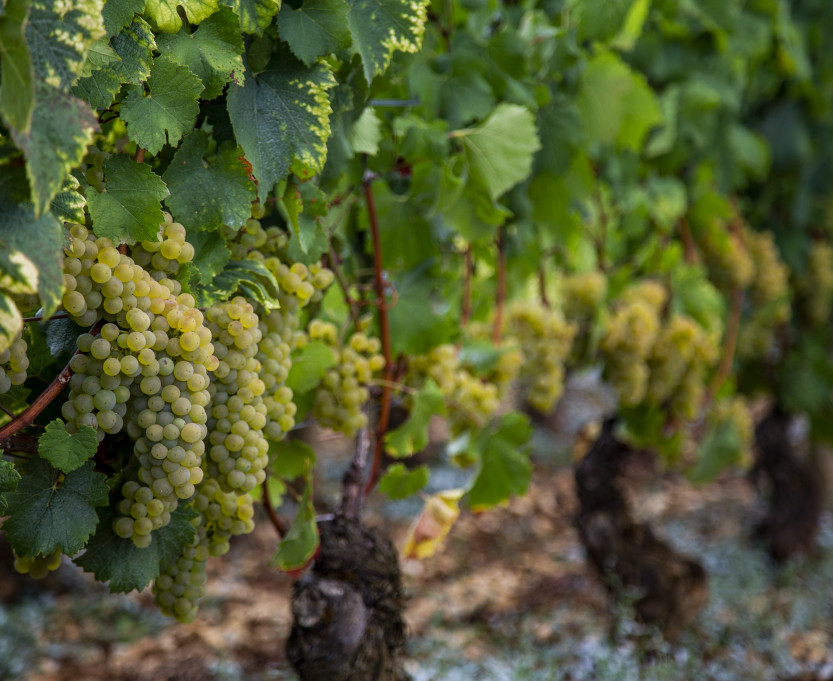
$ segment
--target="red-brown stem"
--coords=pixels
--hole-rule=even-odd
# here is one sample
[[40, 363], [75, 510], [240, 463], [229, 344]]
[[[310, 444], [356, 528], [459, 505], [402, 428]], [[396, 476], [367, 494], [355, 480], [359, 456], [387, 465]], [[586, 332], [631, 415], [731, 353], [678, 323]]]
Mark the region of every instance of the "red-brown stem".
[[[31, 403], [29, 407], [0, 429], [0, 441], [10, 437], [32, 424], [37, 417], [63, 390], [69, 382], [73, 372], [68, 363], [42, 394]], [[104, 323], [102, 318], [88, 332], [94, 335], [100, 330]]]
[[723, 350], [716, 372], [709, 383], [705, 400], [706, 405], [715, 397], [730, 373], [734, 358], [739, 332], [744, 294], [743, 289], [737, 288], [732, 291], [731, 305], [727, 322], [727, 327]]
[[373, 489], [380, 475], [384, 448], [384, 437], [388, 426], [394, 370], [393, 355], [391, 345], [386, 290], [383, 271], [383, 259], [378, 218], [372, 186], [373, 174], [366, 171], [363, 181], [364, 192], [371, 230], [374, 252], [374, 279], [377, 301], [382, 349], [385, 360], [385, 371], [378, 424], [376, 435], [372, 467], [365, 486], [365, 496]]
[[145, 158], [146, 150], [145, 148], [138, 147], [135, 154], [134, 159], [137, 163], [143, 163]]
[[543, 307], [547, 309], [551, 309], [551, 305], [546, 288], [546, 273], [544, 264], [542, 263], [539, 268], [538, 273], [538, 284], [540, 301]]
[[504, 313], [507, 292], [506, 273], [505, 234], [505, 227], [501, 226], [498, 231], [496, 243], [497, 249], [497, 278], [495, 300], [495, 316], [492, 331], [492, 340], [495, 345], [500, 344], [502, 334]]
[[342, 290], [345, 302], [347, 304], [354, 326], [358, 329], [360, 321], [360, 316], [357, 301], [350, 296], [349, 289], [341, 271], [338, 255], [336, 254], [332, 244], [332, 240], [328, 240], [329, 249], [328, 253], [329, 267], [333, 272], [337, 282]]
[[29, 323], [47, 320], [69, 318], [69, 314], [65, 312], [56, 312], [56, 313], [45, 319], [43, 316], [23, 317], [23, 323]]
[[696, 264], [699, 260], [697, 248], [687, 220], [684, 216], [680, 221], [679, 225], [680, 229], [680, 235], [683, 243], [685, 260], [688, 264], [692, 265]]
[[10, 437], [0, 440], [0, 449], [4, 452], [20, 452], [32, 455], [38, 453], [38, 441], [36, 437], [20, 433], [18, 433]]
[[277, 514], [271, 502], [268, 485], [269, 483], [268, 475], [262, 486], [262, 503], [272, 524], [278, 535], [279, 539], [283, 539], [287, 532], [287, 527], [285, 523]]
[[461, 327], [467, 327], [471, 317], [472, 303], [472, 285], [474, 261], [472, 248], [469, 244], [464, 254], [464, 281], [463, 296], [461, 306]]

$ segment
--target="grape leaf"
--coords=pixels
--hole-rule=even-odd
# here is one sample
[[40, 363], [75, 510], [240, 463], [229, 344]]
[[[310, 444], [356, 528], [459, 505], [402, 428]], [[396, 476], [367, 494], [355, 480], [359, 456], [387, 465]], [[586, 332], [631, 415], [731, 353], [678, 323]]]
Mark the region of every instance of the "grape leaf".
[[404, 499], [414, 494], [424, 487], [428, 482], [430, 475], [428, 467], [424, 465], [409, 471], [404, 464], [398, 463], [389, 467], [379, 482], [378, 486], [379, 490], [393, 500]]
[[176, 33], [182, 26], [182, 20], [178, 12], [178, 7], [182, 7], [190, 24], [195, 25], [212, 15], [219, 7], [218, 0], [146, 0], [145, 15], [160, 31], [167, 33]]
[[101, 9], [103, 0], [77, 0], [71, 3], [57, 3], [52, 0], [33, 0], [29, 18], [26, 28], [26, 35], [36, 75], [54, 88], [66, 91], [74, 84], [82, 70], [87, 52], [95, 41], [105, 35]]
[[11, 128], [21, 134], [28, 134], [35, 103], [34, 68], [25, 36], [25, 27], [29, 10], [30, 0], [8, 0], [4, 12], [0, 18], [0, 113]]
[[305, 474], [308, 466], [314, 465], [316, 459], [314, 450], [304, 442], [298, 441], [283, 441], [279, 442], [270, 442], [269, 456], [271, 471], [277, 476], [289, 481], [293, 480]]
[[351, 127], [348, 136], [349, 142], [355, 154], [366, 154], [370, 156], [374, 156], [378, 153], [380, 143], [382, 139], [381, 122], [377, 116], [373, 107], [367, 107]]
[[37, 267], [26, 255], [19, 251], [11, 248], [0, 240], [0, 290], [16, 295], [37, 293], [38, 275]]
[[589, 140], [605, 143], [615, 143], [622, 147], [638, 150], [650, 129], [662, 122], [663, 116], [655, 95], [647, 84], [644, 76], [634, 72], [614, 54], [602, 52], [587, 61], [579, 96], [579, 105], [582, 120]]
[[190, 229], [215, 230], [224, 225], [235, 228], [243, 226], [251, 214], [251, 203], [256, 196], [254, 183], [249, 179], [247, 167], [243, 162], [243, 150], [223, 144], [209, 164], [204, 160], [208, 152], [209, 136], [199, 129], [185, 137], [163, 177], [171, 193], [165, 202], [175, 219], [184, 224]]
[[121, 106], [121, 118], [127, 124], [128, 136], [151, 154], [159, 153], [166, 141], [175, 146], [183, 135], [192, 129], [199, 110], [198, 98], [203, 88], [202, 83], [188, 68], [177, 64], [168, 57], [163, 56], [155, 59], [147, 84], [147, 95], [143, 86], [130, 86], [128, 94]]
[[534, 155], [540, 148], [534, 117], [527, 109], [518, 105], [501, 103], [480, 126], [454, 131], [450, 136], [461, 140], [472, 175], [478, 179], [493, 201], [526, 178], [530, 172]]
[[118, 244], [123, 243], [132, 244], [139, 240], [154, 240], [163, 221], [161, 202], [168, 194], [166, 186], [160, 177], [154, 174], [148, 165], [137, 163], [124, 155], [112, 155], [105, 160], [103, 166], [106, 182], [105, 192], [100, 193], [91, 187], [87, 189], [86, 196], [93, 225], [96, 235], [109, 238]]
[[429, 441], [428, 428], [431, 419], [434, 414], [442, 414], [444, 410], [444, 397], [435, 382], [429, 379], [422, 388], [413, 398], [413, 404], [407, 420], [394, 430], [388, 432], [385, 436], [386, 451], [392, 456], [401, 457], [410, 456], [426, 447]]
[[348, 6], [344, 0], [306, 0], [296, 9], [285, 2], [281, 7], [277, 24], [280, 37], [288, 43], [292, 52], [308, 66], [315, 62], [318, 58], [332, 53], [338, 55], [344, 53], [351, 44], [351, 37], [347, 22]]
[[479, 459], [478, 471], [472, 484], [468, 491], [468, 504], [475, 511], [482, 510], [507, 501], [511, 495], [522, 495], [528, 487], [531, 477], [532, 467], [527, 455], [527, 443], [533, 432], [527, 417], [517, 412], [510, 412], [502, 417], [498, 424], [480, 431], [471, 441], [472, 454]]
[[394, 52], [415, 53], [419, 51], [425, 27], [428, 4], [426, 0], [348, 0], [349, 9], [348, 22], [354, 45], [361, 55], [365, 76], [368, 83], [387, 69]]
[[708, 432], [698, 448], [697, 455], [697, 462], [689, 477], [692, 482], [700, 484], [712, 481], [723, 469], [740, 461], [744, 453], [744, 445], [740, 433], [734, 423], [725, 420]]
[[85, 552], [73, 561], [87, 572], [93, 573], [98, 581], [108, 582], [111, 593], [126, 593], [133, 590], [140, 591], [159, 575], [160, 569], [176, 560], [184, 548], [193, 540], [196, 530], [190, 521], [199, 515], [190, 504], [181, 502], [173, 513], [169, 524], [153, 532], [153, 541], [149, 547], [140, 550], [130, 539], [118, 537], [111, 528], [116, 516], [110, 507], [99, 511], [99, 525]]
[[198, 290], [198, 297], [203, 305], [209, 305], [219, 300], [227, 300], [238, 292], [259, 302], [268, 309], [273, 309], [279, 306], [278, 300], [279, 286], [273, 274], [259, 261], [248, 258], [242, 261], [229, 261], [221, 273], [214, 277], [212, 281]]
[[271, 24], [273, 18], [278, 12], [281, 7], [281, 0], [221, 0], [222, 4], [226, 5], [232, 8], [239, 18], [240, 26], [243, 32], [262, 35], [264, 30]]
[[629, 11], [634, 0], [571, 0], [571, 23], [575, 22], [581, 40], [592, 40], [607, 41], [617, 33], [628, 15]]
[[293, 363], [285, 384], [295, 392], [302, 394], [307, 393], [318, 385], [328, 369], [336, 365], [336, 359], [330, 347], [321, 341], [310, 341], [293, 359]]
[[16, 490], [6, 495], [9, 515], [2, 528], [18, 555], [50, 554], [58, 549], [70, 556], [82, 548], [96, 528], [98, 518], [95, 507], [106, 505], [109, 491], [104, 474], [93, 472], [93, 462], [88, 462], [82, 467], [64, 476], [47, 461], [40, 458], [34, 458], [25, 464], [22, 478]]
[[71, 435], [66, 431], [64, 422], [60, 419], [56, 419], [47, 425], [45, 431], [38, 440], [38, 451], [40, 456], [51, 463], [54, 467], [66, 473], [74, 471], [95, 455], [98, 447], [98, 442], [95, 429], [84, 424], [77, 432]]
[[231, 258], [231, 253], [226, 244], [225, 238], [217, 231], [191, 231], [188, 235], [188, 240], [194, 248], [195, 253], [192, 265], [199, 281], [203, 283], [209, 283], [217, 274], [222, 271]]
[[265, 200], [276, 183], [286, 177], [290, 169], [302, 178], [321, 170], [326, 159], [327, 141], [330, 134], [329, 116], [332, 112], [327, 92], [336, 82], [328, 66], [320, 62], [309, 68], [285, 49], [275, 54], [264, 72], [255, 77], [247, 72], [244, 86], [230, 85], [228, 95], [228, 109], [237, 141], [244, 150], [247, 160], [252, 164], [254, 177], [259, 181], [258, 194], [261, 201]]
[[70, 174], [64, 181], [60, 191], [53, 199], [51, 205], [51, 210], [53, 214], [58, 220], [80, 224], [84, 224], [84, 208], [86, 205], [86, 201], [83, 195], [79, 192], [80, 184], [76, 178]]
[[149, 78], [153, 61], [152, 53], [156, 48], [156, 42], [151, 27], [139, 17], [135, 22], [123, 30], [111, 40], [110, 44], [119, 61], [110, 62], [92, 70], [89, 75], [81, 78], [73, 89], [73, 93], [97, 108], [106, 108], [110, 106], [124, 83], [140, 84]]
[[15, 490], [21, 478], [20, 474], [16, 471], [12, 463], [6, 461], [0, 460], [0, 516], [6, 515], [8, 505], [4, 495]]
[[18, 308], [11, 297], [5, 293], [0, 292], [0, 352], [3, 352], [10, 347], [14, 340], [21, 331], [23, 327], [23, 319]]
[[272, 562], [275, 567], [285, 571], [295, 570], [306, 565], [316, 552], [319, 544], [319, 534], [315, 518], [315, 512], [311, 492], [312, 487], [310, 463], [306, 464], [304, 475], [307, 483], [295, 517], [289, 530], [280, 544]]
[[27, 169], [36, 216], [42, 215], [52, 200], [60, 191], [71, 169], [79, 165], [94, 134], [98, 129], [97, 119], [87, 104], [77, 98], [39, 81], [36, 85], [36, 105], [29, 134], [12, 133], [15, 141], [22, 150], [27, 160]]
[[38, 292], [44, 309], [43, 316], [49, 316], [57, 309], [63, 291], [62, 260], [63, 235], [60, 224], [51, 213], [47, 212], [39, 218], [35, 219], [33, 207], [28, 203], [18, 202], [20, 195], [13, 192], [9, 184], [4, 183], [4, 178], [0, 176], [0, 241], [4, 242], [9, 248], [19, 250], [38, 267]]
[[410, 558], [423, 559], [434, 555], [458, 518], [460, 513], [459, 503], [465, 491], [461, 489], [449, 489], [430, 496], [426, 499], [422, 512], [414, 521], [408, 531], [403, 549], [403, 555]]
[[201, 99], [213, 99], [221, 93], [225, 84], [231, 81], [238, 85], [242, 84], [244, 69], [242, 58], [243, 48], [243, 41], [236, 24], [236, 19], [230, 9], [224, 7], [200, 24], [196, 31], [190, 33], [184, 28], [175, 34], [160, 35], [157, 41], [160, 52], [169, 57], [176, 63], [186, 67], [203, 82], [204, 89], [200, 96]]
[[113, 37], [119, 33], [133, 22], [135, 14], [140, 14], [144, 12], [145, 6], [145, 0], [106, 0], [102, 12], [102, 16], [106, 32], [108, 37]]

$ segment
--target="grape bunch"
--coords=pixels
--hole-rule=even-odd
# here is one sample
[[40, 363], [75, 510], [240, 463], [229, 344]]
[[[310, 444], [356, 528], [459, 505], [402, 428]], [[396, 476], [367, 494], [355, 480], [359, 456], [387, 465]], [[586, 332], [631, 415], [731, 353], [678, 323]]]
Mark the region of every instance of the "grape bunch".
[[576, 323], [582, 328], [595, 316], [598, 309], [607, 294], [607, 278], [603, 272], [596, 271], [572, 274], [564, 277], [562, 283], [563, 311], [566, 318]]
[[[747, 294], [748, 309], [740, 329], [738, 340], [738, 355], [748, 358], [760, 358], [768, 356], [774, 349], [777, 330], [789, 322], [791, 315], [791, 292], [789, 284], [789, 271], [781, 259], [772, 234], [768, 232], [756, 232], [747, 228], [745, 235], [745, 240], [755, 268], [755, 274], [750, 284]], [[833, 286], [828, 290], [828, 305], [832, 302]], [[833, 282], [828, 269], [824, 269], [825, 275]], [[819, 291], [814, 283], [813, 291]], [[824, 299], [826, 294], [822, 293], [820, 299]], [[833, 267], [833, 257], [829, 264]]]
[[358, 331], [350, 336], [346, 345], [340, 345], [336, 325], [316, 319], [311, 322], [308, 331], [311, 340], [319, 340], [330, 346], [335, 358], [335, 365], [326, 371], [316, 392], [312, 412], [321, 425], [351, 437], [368, 424], [368, 419], [363, 409], [370, 396], [368, 386], [374, 377], [385, 368], [385, 358], [380, 354], [381, 344], [377, 338], [369, 337], [362, 331]]
[[457, 348], [450, 344], [441, 344], [431, 349], [428, 354], [414, 357], [409, 368], [409, 385], [417, 385], [429, 378], [437, 384], [445, 399], [448, 415], [449, 426], [453, 434], [457, 435], [472, 427], [477, 428], [485, 426], [496, 412], [500, 404], [498, 388], [495, 384], [477, 377], [469, 369], [462, 365]]
[[737, 436], [737, 454], [739, 459], [738, 463], [748, 463], [753, 444], [754, 434], [754, 420], [748, 401], [741, 396], [736, 395], [732, 397], [719, 399], [712, 402], [706, 415], [706, 421], [710, 431], [714, 432], [721, 428], [731, 427]]
[[700, 211], [693, 211], [690, 217], [691, 230], [699, 252], [708, 270], [710, 278], [718, 288], [727, 291], [747, 288], [755, 275], [755, 266], [751, 255], [748, 250], [743, 234], [732, 231], [726, 221], [718, 216]]
[[26, 556], [20, 556], [15, 553], [14, 570], [21, 574], [26, 574], [35, 579], [43, 579], [49, 572], [57, 570], [61, 566], [62, 551], [57, 549], [48, 555]]
[[806, 321], [812, 326], [819, 326], [829, 323], [831, 314], [833, 310], [833, 245], [826, 242], [815, 242], [810, 250], [805, 272], [797, 278], [796, 289], [799, 296], [799, 306]]
[[29, 359], [27, 355], [28, 350], [28, 346], [26, 342], [22, 337], [22, 332], [12, 341], [11, 345], [0, 353], [0, 394], [8, 393], [12, 386], [22, 385], [26, 381], [29, 364]]
[[525, 382], [526, 399], [530, 406], [542, 413], [549, 412], [561, 396], [564, 388], [564, 365], [571, 348], [577, 328], [575, 324], [566, 321], [560, 311], [532, 304], [517, 304], [509, 310], [507, 318], [508, 324], [517, 338], [525, 361], [521, 371], [521, 377]]
[[607, 377], [615, 388], [622, 404], [633, 407], [643, 401], [647, 392], [650, 373], [648, 360], [661, 328], [660, 316], [668, 295], [663, 286], [655, 281], [645, 280], [628, 288], [614, 304], [604, 335], [601, 340], [600, 349], [607, 362], [606, 369]]
[[209, 329], [214, 339], [214, 349], [219, 362], [213, 373], [209, 389], [212, 407], [207, 425], [209, 450], [206, 470], [208, 477], [218, 481], [220, 488], [227, 492], [234, 490], [243, 495], [265, 480], [269, 446], [263, 432], [268, 420], [268, 409], [262, 398], [267, 386], [260, 376], [263, 368], [256, 356], [262, 336], [258, 316], [249, 302], [238, 296], [231, 301], [214, 305], [205, 312]]

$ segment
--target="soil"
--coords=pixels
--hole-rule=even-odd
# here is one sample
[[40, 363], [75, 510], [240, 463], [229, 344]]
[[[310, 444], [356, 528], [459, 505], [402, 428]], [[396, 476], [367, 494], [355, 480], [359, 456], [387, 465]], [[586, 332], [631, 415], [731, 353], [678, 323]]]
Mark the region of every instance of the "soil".
[[[738, 474], [697, 489], [681, 478], [648, 470], [630, 470], [622, 486], [636, 522], [650, 522], [665, 542], [701, 561], [710, 577], [708, 604], [671, 644], [652, 627], [635, 621], [633, 606], [640, 594], [614, 602], [587, 563], [574, 525], [577, 509], [572, 461], [539, 454], [529, 495], [477, 516], [464, 512], [439, 554], [424, 562], [404, 561], [405, 617], [409, 636], [404, 667], [415, 681], [592, 680], [829, 680], [833, 678], [833, 522], [828, 512], [822, 516], [818, 550], [812, 558], [799, 557], [779, 568], [750, 537], [764, 510], [748, 480]], [[179, 625], [156, 612], [150, 594], [114, 595], [67, 562], [42, 589], [5, 593], [12, 600], [0, 609], [0, 677], [44, 681], [259, 681], [297, 679], [286, 657], [286, 642], [292, 626], [291, 601], [293, 580], [268, 565], [277, 544], [273, 529], [263, 516], [253, 534], [236, 539], [228, 556], [210, 562], [207, 593], [197, 622]], [[398, 547], [419, 505], [385, 502], [374, 494], [364, 517], [368, 525], [386, 532]], [[440, 467], [432, 479], [444, 487], [459, 486], [459, 473]]]

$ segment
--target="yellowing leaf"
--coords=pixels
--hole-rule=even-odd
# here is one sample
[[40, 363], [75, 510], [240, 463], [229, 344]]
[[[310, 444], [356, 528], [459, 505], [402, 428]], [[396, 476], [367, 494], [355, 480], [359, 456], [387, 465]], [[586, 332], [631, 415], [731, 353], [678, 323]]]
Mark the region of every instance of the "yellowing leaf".
[[404, 556], [410, 558], [423, 559], [434, 555], [460, 514], [459, 502], [465, 492], [463, 489], [451, 489], [432, 495], [427, 498], [422, 512], [416, 519], [409, 530], [403, 551]]

